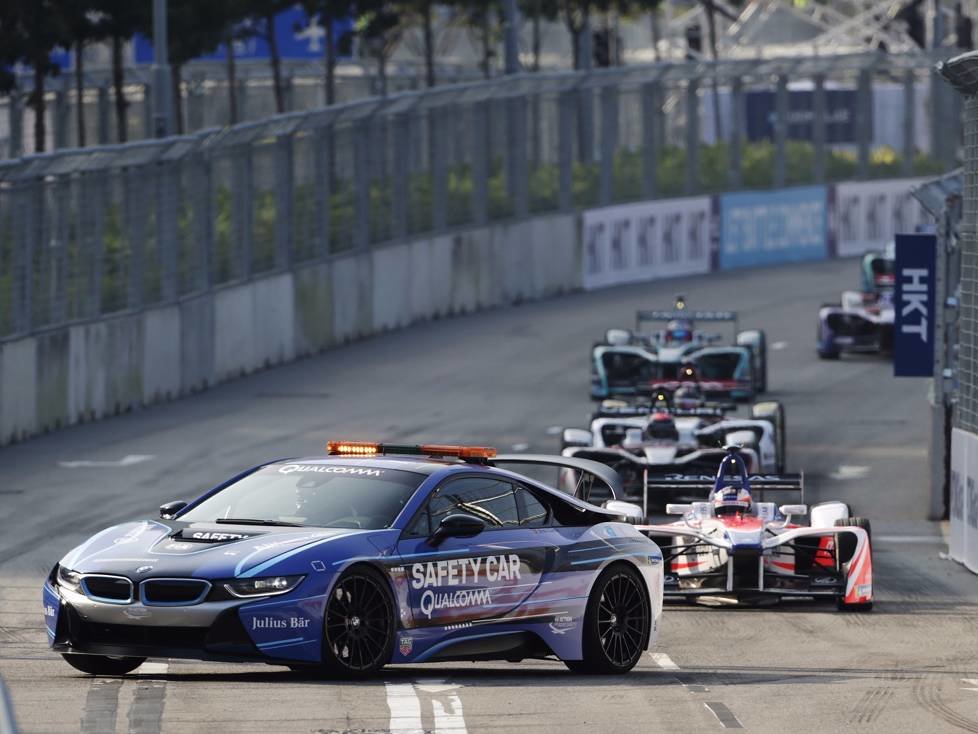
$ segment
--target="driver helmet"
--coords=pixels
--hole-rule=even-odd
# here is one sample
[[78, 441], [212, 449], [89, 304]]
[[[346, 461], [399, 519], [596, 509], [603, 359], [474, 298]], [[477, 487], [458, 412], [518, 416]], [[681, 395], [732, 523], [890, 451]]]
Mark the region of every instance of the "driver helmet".
[[728, 486], [722, 488], [714, 493], [712, 501], [715, 516], [730, 516], [747, 514], [751, 507], [751, 496], [747, 489]]
[[682, 343], [691, 342], [693, 338], [692, 324], [686, 320], [672, 320], [667, 323], [666, 328], [666, 340], [669, 342], [678, 342]]

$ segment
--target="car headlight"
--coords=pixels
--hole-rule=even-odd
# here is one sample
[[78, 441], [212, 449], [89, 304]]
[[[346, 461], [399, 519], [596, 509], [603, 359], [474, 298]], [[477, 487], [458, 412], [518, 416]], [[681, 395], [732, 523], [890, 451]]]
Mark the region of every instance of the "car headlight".
[[57, 580], [59, 585], [71, 590], [76, 590], [80, 587], [81, 578], [80, 574], [65, 567], [59, 566], [57, 574]]
[[224, 587], [231, 595], [241, 598], [284, 594], [296, 588], [305, 577], [303, 574], [293, 576], [279, 576], [232, 580], [224, 583]]

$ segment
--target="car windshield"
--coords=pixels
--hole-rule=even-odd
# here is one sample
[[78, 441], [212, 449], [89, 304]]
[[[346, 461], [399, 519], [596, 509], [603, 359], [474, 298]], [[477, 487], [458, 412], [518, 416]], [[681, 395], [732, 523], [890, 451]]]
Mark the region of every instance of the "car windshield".
[[351, 466], [329, 463], [308, 463], [294, 462], [268, 465], [232, 484], [180, 516], [180, 521], [199, 522], [239, 519], [243, 520], [317, 527], [379, 529], [390, 526], [404, 506], [425, 478], [424, 474], [371, 466]]

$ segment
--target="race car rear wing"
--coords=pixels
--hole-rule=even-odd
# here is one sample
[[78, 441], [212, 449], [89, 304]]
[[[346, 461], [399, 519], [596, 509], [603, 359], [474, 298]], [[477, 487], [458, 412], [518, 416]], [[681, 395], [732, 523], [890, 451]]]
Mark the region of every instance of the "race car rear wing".
[[[765, 491], [782, 491], [799, 492], [799, 502], [804, 502], [804, 473], [787, 473], [778, 475], [774, 474], [752, 475], [747, 476], [750, 491], [758, 493], [758, 499], [763, 501]], [[664, 475], [650, 476], [647, 480], [647, 485], [650, 489], [667, 490], [701, 490], [708, 493], [714, 489], [716, 479], [715, 475], [668, 474]]]
[[674, 309], [672, 310], [640, 310], [636, 312], [636, 331], [641, 331], [642, 323], [655, 322], [666, 322], [676, 320], [711, 322], [730, 322], [736, 324], [738, 320], [737, 312], [731, 311], [717, 311], [713, 310], [693, 311], [682, 309]]

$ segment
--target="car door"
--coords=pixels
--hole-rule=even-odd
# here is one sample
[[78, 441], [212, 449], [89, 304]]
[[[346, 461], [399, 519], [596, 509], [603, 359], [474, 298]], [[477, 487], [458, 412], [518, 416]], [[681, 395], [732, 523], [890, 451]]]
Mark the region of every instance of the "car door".
[[[417, 626], [460, 624], [506, 616], [526, 600], [538, 586], [552, 555], [540, 526], [549, 522], [549, 509], [539, 502], [529, 507], [523, 496], [518, 499], [513, 483], [495, 476], [464, 476], [450, 479], [434, 491], [426, 504], [409, 525], [398, 546], [408, 580], [408, 594], [413, 617]], [[472, 537], [448, 537], [439, 542], [432, 541], [431, 535], [445, 517], [458, 514], [475, 516], [485, 523], [485, 530]], [[523, 507], [524, 521], [521, 525], [519, 508]]]

